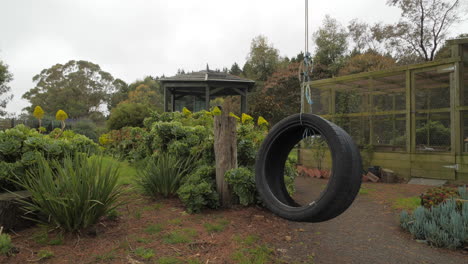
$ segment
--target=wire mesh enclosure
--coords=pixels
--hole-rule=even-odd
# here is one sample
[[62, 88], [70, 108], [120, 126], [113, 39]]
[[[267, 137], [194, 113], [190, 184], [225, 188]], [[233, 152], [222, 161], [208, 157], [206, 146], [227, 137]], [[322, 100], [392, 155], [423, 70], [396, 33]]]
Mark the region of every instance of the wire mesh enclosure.
[[389, 168], [394, 163], [404, 176], [412, 176], [450, 179], [468, 177], [468, 38], [448, 41], [452, 52], [451, 58], [419, 64], [402, 66], [386, 70], [356, 74], [309, 82], [312, 89], [313, 106], [306, 105], [304, 111], [320, 115], [334, 122], [346, 130], [362, 149], [373, 149], [373, 165], [385, 164]]

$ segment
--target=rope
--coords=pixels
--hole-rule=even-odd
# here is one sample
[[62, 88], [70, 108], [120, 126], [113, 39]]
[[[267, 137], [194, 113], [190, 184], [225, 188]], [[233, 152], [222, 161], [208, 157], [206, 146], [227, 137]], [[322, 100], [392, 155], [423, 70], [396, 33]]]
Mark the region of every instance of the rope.
[[[305, 25], [304, 60], [299, 69], [300, 74], [299, 78], [301, 82], [301, 95], [300, 122], [302, 126], [302, 115], [304, 111], [304, 96], [310, 106], [314, 103], [311, 97], [311, 89], [309, 84], [310, 78], [310, 73], [312, 69], [312, 61], [311, 56], [309, 52], [309, 27], [308, 22], [309, 18], [308, 11], [308, 0], [305, 0]], [[303, 132], [307, 133], [308, 128]]]

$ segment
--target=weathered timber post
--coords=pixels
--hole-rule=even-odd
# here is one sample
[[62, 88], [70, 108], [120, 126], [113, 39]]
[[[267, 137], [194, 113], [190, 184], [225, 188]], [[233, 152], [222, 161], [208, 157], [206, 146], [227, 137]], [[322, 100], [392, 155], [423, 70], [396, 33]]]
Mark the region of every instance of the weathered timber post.
[[237, 141], [236, 122], [235, 118], [224, 113], [221, 115], [214, 117], [214, 145], [216, 165], [216, 177], [217, 191], [220, 196], [221, 207], [230, 207], [232, 203], [232, 196], [230, 188], [224, 178], [226, 171], [237, 167]]

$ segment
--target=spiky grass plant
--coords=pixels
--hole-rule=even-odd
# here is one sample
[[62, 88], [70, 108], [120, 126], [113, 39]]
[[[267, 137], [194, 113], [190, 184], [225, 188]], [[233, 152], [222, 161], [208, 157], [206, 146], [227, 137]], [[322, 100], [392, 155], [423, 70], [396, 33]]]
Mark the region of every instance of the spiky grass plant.
[[38, 221], [64, 229], [66, 231], [76, 231], [80, 229], [88, 227], [96, 223], [100, 217], [104, 216], [116, 208], [120, 203], [118, 199], [122, 192], [121, 188], [117, 184], [119, 174], [118, 167], [107, 166], [103, 166], [102, 157], [88, 157], [84, 154], [78, 153], [74, 155], [65, 157], [61, 162], [55, 160], [48, 161], [40, 155], [37, 166], [37, 170], [33, 170], [28, 172], [26, 177], [17, 178], [17, 183], [31, 193], [32, 201], [27, 201], [23, 200], [24, 207], [27, 211], [36, 213], [41, 216]]
[[154, 157], [151, 157], [144, 168], [138, 171], [139, 176], [137, 182], [138, 185], [144, 194], [149, 196], [156, 197], [160, 195], [167, 197], [175, 195], [180, 186], [182, 178], [192, 169], [194, 158], [181, 158], [169, 153], [162, 153]]

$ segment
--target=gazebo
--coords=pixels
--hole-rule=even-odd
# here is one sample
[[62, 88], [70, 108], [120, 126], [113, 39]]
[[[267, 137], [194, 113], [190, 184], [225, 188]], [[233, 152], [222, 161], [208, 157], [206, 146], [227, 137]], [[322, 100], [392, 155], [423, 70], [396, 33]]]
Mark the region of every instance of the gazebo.
[[[164, 111], [169, 111], [169, 105], [171, 110], [172, 111], [176, 111], [176, 102], [186, 96], [193, 96], [194, 100], [193, 101], [195, 111], [203, 109], [209, 111], [210, 107], [210, 100], [222, 96], [241, 96], [241, 112], [244, 113], [247, 111], [247, 93], [251, 91], [255, 83], [253, 80], [246, 79], [223, 72], [211, 71], [207, 65], [207, 69], [202, 71], [185, 74], [179, 74], [175, 76], [160, 79], [161, 84], [164, 91]], [[197, 103], [202, 103], [200, 109], [196, 109]]]

